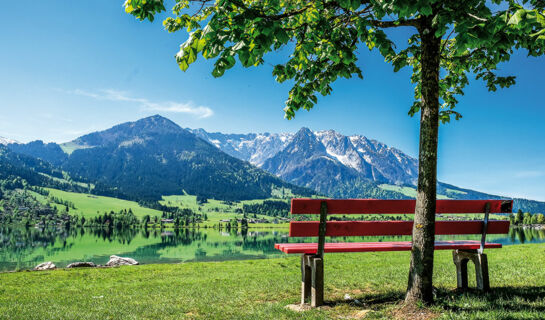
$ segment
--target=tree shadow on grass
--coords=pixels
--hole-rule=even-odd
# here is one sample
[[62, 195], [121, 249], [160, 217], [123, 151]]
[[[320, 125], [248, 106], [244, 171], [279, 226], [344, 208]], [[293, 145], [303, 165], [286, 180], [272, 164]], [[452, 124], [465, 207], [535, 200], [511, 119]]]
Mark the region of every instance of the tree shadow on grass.
[[537, 312], [545, 315], [545, 286], [534, 286], [512, 287], [508, 286], [504, 287], [491, 288], [490, 292], [484, 293], [476, 290], [456, 291], [450, 291], [442, 290], [438, 293], [437, 302], [445, 311], [460, 312], [498, 312], [502, 313], [509, 312]]
[[376, 309], [374, 308], [389, 304], [397, 304], [403, 301], [406, 292], [398, 291], [389, 291], [382, 293], [368, 293], [351, 296], [351, 299], [347, 300], [343, 299], [331, 300], [325, 302], [325, 304], [332, 307], [342, 305], [356, 305], [360, 304], [365, 306], [369, 308]]
[[[463, 291], [440, 289], [436, 290], [436, 304], [429, 310], [437, 315], [444, 312], [455, 314], [464, 314], [469, 317], [484, 313], [494, 319], [541, 318], [539, 315], [545, 315], [545, 286], [526, 286], [522, 287], [501, 287], [493, 288], [487, 293], [471, 289]], [[398, 307], [402, 307], [405, 295], [405, 291], [390, 291], [382, 293], [365, 293], [352, 296], [350, 300], [341, 299], [326, 301], [325, 306], [334, 307], [348, 305], [377, 311], [382, 310], [391, 310], [390, 306]]]

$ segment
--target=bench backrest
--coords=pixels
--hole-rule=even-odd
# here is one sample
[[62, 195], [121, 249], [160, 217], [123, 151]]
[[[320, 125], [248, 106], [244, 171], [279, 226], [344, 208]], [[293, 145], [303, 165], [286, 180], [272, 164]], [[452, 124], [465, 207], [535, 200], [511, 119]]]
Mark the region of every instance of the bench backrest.
[[[414, 214], [415, 208], [416, 200], [388, 200], [366, 199], [292, 199], [291, 204], [291, 214], [320, 214], [321, 202], [327, 203], [328, 214]], [[467, 214], [484, 213], [486, 203], [490, 203], [490, 213], [511, 213], [513, 200], [436, 200], [436, 213], [440, 214], [444, 213], [453, 214]]]
[[[436, 207], [436, 214], [485, 214], [483, 221], [436, 221], [436, 235], [472, 234], [504, 234], [509, 232], [509, 220], [498, 220], [488, 221], [488, 213], [512, 213], [513, 200], [437, 200]], [[414, 214], [416, 200], [391, 200], [357, 199], [338, 200], [334, 199], [291, 199], [291, 214], [320, 214], [324, 203], [328, 214]], [[375, 236], [412, 235], [413, 221], [326, 221], [325, 226], [325, 236]], [[292, 221], [290, 225], [290, 237], [311, 237], [320, 235], [320, 221]]]

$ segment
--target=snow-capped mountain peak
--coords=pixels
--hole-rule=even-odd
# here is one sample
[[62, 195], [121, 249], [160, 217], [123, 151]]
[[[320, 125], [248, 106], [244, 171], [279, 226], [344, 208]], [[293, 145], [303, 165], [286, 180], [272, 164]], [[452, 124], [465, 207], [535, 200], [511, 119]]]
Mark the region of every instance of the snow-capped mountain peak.
[[[307, 128], [302, 128], [296, 133], [261, 133], [237, 134], [209, 133], [202, 129], [188, 129], [196, 135], [214, 145], [223, 151], [233, 156], [251, 163], [262, 168], [265, 162], [276, 155], [290, 144], [292, 149], [283, 154], [301, 153], [306, 154], [315, 154], [316, 151], [320, 151], [320, 157], [338, 162], [347, 168], [356, 172], [367, 179], [379, 182], [402, 185], [415, 185], [417, 178], [417, 160], [396, 149], [361, 135], [346, 136], [333, 130], [326, 130], [314, 132]], [[266, 169], [277, 175], [279, 171], [269, 164]], [[291, 144], [295, 138], [299, 141], [295, 144]], [[325, 152], [321, 153], [322, 147]]]
[[6, 145], [10, 144], [19, 143], [18, 141], [11, 139], [5, 138], [1, 136], [0, 137], [0, 145]]

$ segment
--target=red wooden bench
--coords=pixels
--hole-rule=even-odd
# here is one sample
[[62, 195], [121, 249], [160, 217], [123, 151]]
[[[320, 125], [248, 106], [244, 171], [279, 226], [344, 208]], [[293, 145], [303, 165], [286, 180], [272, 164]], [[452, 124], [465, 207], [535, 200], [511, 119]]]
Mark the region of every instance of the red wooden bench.
[[[301, 199], [293, 199], [291, 203], [291, 214], [320, 214], [320, 221], [294, 221], [290, 223], [289, 237], [318, 237], [318, 243], [285, 243], [275, 244], [275, 248], [289, 254], [301, 254], [302, 287], [301, 304], [306, 303], [310, 297], [312, 307], [323, 305], [323, 253], [346, 252], [410, 251], [412, 247], [411, 241], [379, 242], [327, 243], [324, 237], [351, 236], [377, 236], [412, 235], [413, 221], [327, 221], [327, 214], [415, 214], [415, 200], [383, 200], [351, 199], [347, 200]], [[489, 290], [489, 284], [487, 257], [482, 251], [486, 248], [502, 248], [500, 243], [486, 243], [486, 234], [504, 234], [509, 232], [509, 220], [489, 220], [489, 213], [512, 213], [512, 200], [436, 200], [436, 214], [470, 214], [477, 213], [484, 214], [483, 220], [463, 221], [436, 221], [436, 235], [458, 235], [481, 234], [481, 241], [471, 240], [435, 241], [435, 250], [453, 250], [453, 258], [457, 271], [457, 283], [459, 288], [467, 288], [467, 264], [469, 260], [473, 261], [476, 269], [477, 287], [481, 290]]]

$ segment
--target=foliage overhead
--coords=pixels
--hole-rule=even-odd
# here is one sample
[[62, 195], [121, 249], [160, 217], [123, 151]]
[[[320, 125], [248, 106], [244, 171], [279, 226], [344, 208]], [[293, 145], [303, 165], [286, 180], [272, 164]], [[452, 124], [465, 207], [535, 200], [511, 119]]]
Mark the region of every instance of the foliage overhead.
[[[455, 1], [425, 0], [412, 1], [408, 0], [331, 0], [313, 1], [289, 0], [176, 0], [172, 13], [163, 23], [168, 32], [185, 30], [190, 34], [176, 55], [178, 66], [185, 71], [200, 55], [206, 59], [216, 59], [212, 73], [216, 78], [235, 65], [237, 58], [244, 67], [263, 65], [265, 54], [285, 47], [291, 52], [287, 61], [274, 67], [273, 74], [279, 83], [290, 79], [293, 84], [284, 110], [286, 118], [291, 119], [300, 108], [310, 110], [317, 102], [317, 94], [328, 95], [332, 90], [331, 84], [339, 78], [363, 77], [357, 53], [359, 43], [378, 51], [396, 72], [405, 67], [413, 68], [411, 80], [415, 85], [414, 103], [408, 114], [413, 115], [421, 109], [421, 77], [420, 73], [421, 35], [431, 32], [441, 40], [440, 120], [445, 124], [453, 115], [457, 120], [461, 115], [453, 110], [457, 103], [456, 95], [462, 95], [470, 75], [483, 80], [490, 92], [514, 84], [515, 77], [498, 75], [498, 64], [509, 60], [515, 49], [526, 49], [530, 56], [543, 55], [545, 48], [545, 0], [504, 1], [500, 0], [487, 1], [477, 0]], [[125, 10], [139, 19], [153, 21], [155, 15], [165, 10], [164, 0], [125, 0]], [[407, 26], [413, 32], [405, 46], [398, 48], [385, 29]], [[431, 21], [431, 29], [424, 25], [423, 21]]]

